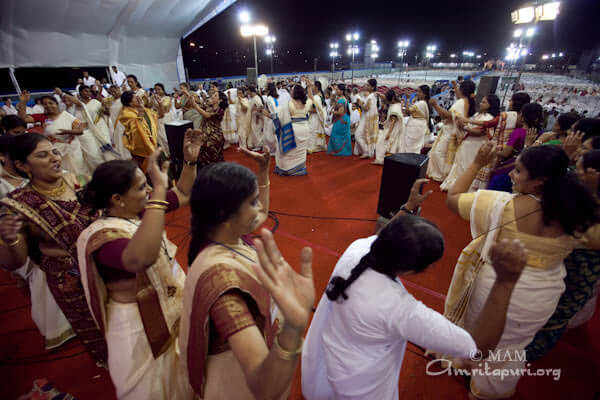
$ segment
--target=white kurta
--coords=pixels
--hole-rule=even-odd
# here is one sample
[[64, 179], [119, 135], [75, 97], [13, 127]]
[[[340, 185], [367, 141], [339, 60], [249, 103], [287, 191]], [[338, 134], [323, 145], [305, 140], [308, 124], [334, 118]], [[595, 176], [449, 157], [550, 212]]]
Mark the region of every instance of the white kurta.
[[[407, 341], [461, 358], [467, 358], [478, 349], [469, 333], [450, 322], [437, 312], [427, 307], [409, 293], [398, 279], [394, 280], [368, 268], [347, 290], [348, 299], [341, 302], [330, 302], [325, 294], [321, 299], [306, 337], [302, 357], [302, 391], [306, 400], [344, 399], [377, 400], [398, 399], [398, 381]], [[352, 243], [339, 260], [332, 275], [347, 277], [363, 256], [368, 253], [376, 235]]]

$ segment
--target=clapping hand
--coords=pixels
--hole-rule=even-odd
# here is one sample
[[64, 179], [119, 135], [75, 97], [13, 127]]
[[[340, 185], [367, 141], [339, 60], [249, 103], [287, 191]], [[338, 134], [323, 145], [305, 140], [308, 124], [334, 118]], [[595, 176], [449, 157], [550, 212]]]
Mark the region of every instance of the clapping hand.
[[308, 323], [315, 300], [315, 291], [312, 272], [312, 250], [308, 246], [302, 249], [300, 257], [300, 273], [294, 271], [281, 254], [270, 231], [263, 228], [260, 233], [261, 238], [254, 241], [260, 265], [254, 264], [253, 268], [263, 285], [275, 301], [285, 319], [285, 323], [299, 331], [304, 331]]
[[567, 154], [572, 161], [577, 154], [582, 144], [582, 140], [584, 135], [584, 133], [580, 131], [575, 132], [570, 132], [567, 136], [563, 143], [563, 149]]
[[81, 101], [78, 97], [70, 95], [65, 94], [64, 98], [76, 105], [81, 106], [82, 102]]
[[184, 160], [192, 163], [197, 161], [201, 148], [203, 144], [202, 137], [202, 131], [198, 130], [187, 129], [184, 136], [183, 146], [183, 150]]
[[521, 274], [527, 263], [527, 251], [523, 243], [518, 240], [511, 240], [503, 239], [502, 241], [493, 245], [490, 249], [489, 256], [493, 267], [496, 273], [496, 280], [499, 282], [513, 284], [517, 282]]
[[161, 187], [165, 189], [168, 188], [168, 171], [170, 163], [169, 161], [164, 161], [159, 167], [158, 160], [162, 152], [162, 150], [159, 146], [152, 155], [148, 159], [148, 166], [147, 173], [151, 181], [154, 188]]
[[259, 166], [263, 167], [268, 166], [271, 156], [269, 150], [267, 146], [263, 146], [263, 152], [261, 153], [253, 151], [241, 147], [237, 150], [247, 155], [253, 159], [258, 162]]
[[31, 97], [30, 93], [26, 90], [22, 91], [19, 97], [21, 103], [27, 104]]
[[488, 142], [481, 146], [477, 154], [473, 163], [480, 168], [484, 167], [492, 162], [498, 150], [492, 142]]
[[537, 128], [533, 127], [535, 128], [528, 128], [527, 131], [525, 141], [525, 145], [527, 146], [531, 146], [536, 140], [538, 136], [538, 132]]
[[429, 182], [429, 180], [425, 178], [417, 179], [413, 184], [409, 196], [409, 198], [406, 203], [406, 208], [410, 210], [415, 210], [420, 207], [424, 200], [430, 196], [433, 192], [431, 189], [426, 192], [422, 193], [422, 188], [425, 184]]

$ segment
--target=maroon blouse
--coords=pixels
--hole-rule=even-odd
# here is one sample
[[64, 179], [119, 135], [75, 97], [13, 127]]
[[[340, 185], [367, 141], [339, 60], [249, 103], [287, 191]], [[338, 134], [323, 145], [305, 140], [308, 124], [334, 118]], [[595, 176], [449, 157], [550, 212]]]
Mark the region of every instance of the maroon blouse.
[[[131, 240], [127, 238], [120, 238], [106, 243], [96, 251], [94, 255], [99, 273], [103, 280], [107, 283], [122, 280], [134, 279], [136, 274], [128, 271], [122, 261], [122, 254]], [[168, 204], [167, 212], [175, 210], [179, 207], [179, 202], [175, 192], [171, 190], [167, 192], [166, 197]]]

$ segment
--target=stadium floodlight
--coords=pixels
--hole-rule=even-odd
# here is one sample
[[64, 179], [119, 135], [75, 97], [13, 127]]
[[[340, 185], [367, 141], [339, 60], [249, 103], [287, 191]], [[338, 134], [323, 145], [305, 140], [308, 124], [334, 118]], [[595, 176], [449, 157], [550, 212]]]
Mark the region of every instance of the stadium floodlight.
[[239, 19], [241, 23], [247, 24], [250, 22], [251, 18], [250, 12], [246, 10], [242, 10], [239, 14]]

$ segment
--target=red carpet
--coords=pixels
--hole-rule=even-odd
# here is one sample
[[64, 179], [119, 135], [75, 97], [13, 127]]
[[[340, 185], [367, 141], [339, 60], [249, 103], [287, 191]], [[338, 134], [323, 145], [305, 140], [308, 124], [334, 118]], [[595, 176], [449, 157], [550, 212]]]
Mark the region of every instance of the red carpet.
[[[379, 186], [382, 168], [356, 158], [335, 158], [321, 153], [309, 156], [308, 167], [309, 175], [304, 177], [287, 177], [271, 176], [271, 211], [275, 212], [279, 225], [275, 235], [283, 254], [292, 265], [296, 266], [300, 250], [303, 246], [311, 246], [315, 252], [313, 268], [318, 295], [322, 294], [337, 258], [353, 240], [374, 234]], [[60, 390], [69, 392], [81, 399], [113, 399], [115, 395], [108, 373], [97, 367], [76, 339], [54, 352], [44, 352], [42, 339], [30, 317], [28, 293], [23, 289], [17, 288], [9, 274], [0, 271], [0, 296], [4, 299], [0, 308], [0, 399], [13, 399], [30, 390], [34, 379], [44, 377], [53, 382]], [[538, 368], [561, 368], [560, 380], [555, 381], [552, 376], [527, 376], [520, 381], [515, 399], [600, 399], [600, 343], [597, 339], [600, 328], [600, 313], [596, 313], [594, 319], [583, 326], [567, 333], [553, 351], [540, 361], [533, 363], [531, 370], [535, 372]], [[406, 279], [406, 286], [417, 298], [438, 311], [442, 311], [444, 298], [459, 251], [470, 241], [468, 223], [449, 213], [445, 205], [445, 194], [439, 192], [438, 184], [429, 184], [435, 192], [423, 207], [423, 215], [436, 223], [445, 235], [446, 247], [444, 258], [423, 273]], [[424, 375], [427, 361], [417, 347], [409, 345], [405, 358], [400, 379], [400, 397], [406, 399], [467, 399], [466, 383], [462, 377]], [[169, 237], [179, 246], [178, 259], [181, 265], [186, 265], [189, 221], [189, 210], [182, 209], [167, 217]], [[226, 160], [236, 161], [255, 169], [251, 162], [232, 148], [226, 151]], [[289, 399], [301, 399], [299, 368]], [[271, 218], [267, 224], [272, 228], [276, 222]]]

